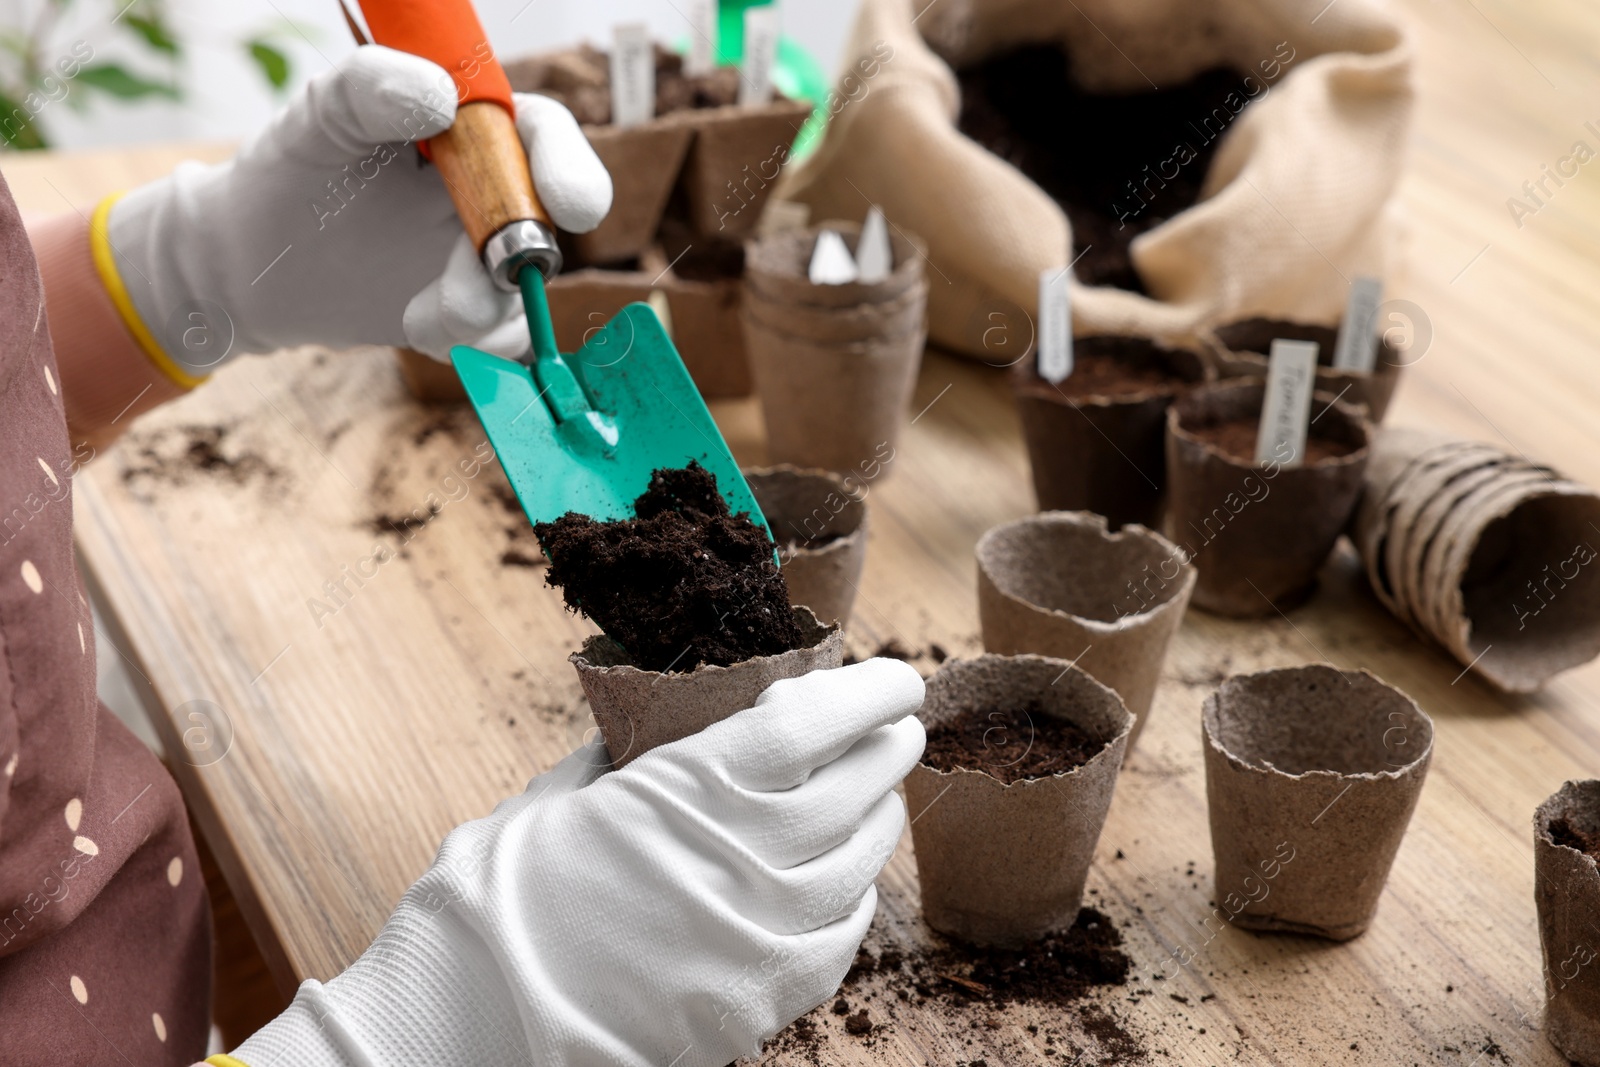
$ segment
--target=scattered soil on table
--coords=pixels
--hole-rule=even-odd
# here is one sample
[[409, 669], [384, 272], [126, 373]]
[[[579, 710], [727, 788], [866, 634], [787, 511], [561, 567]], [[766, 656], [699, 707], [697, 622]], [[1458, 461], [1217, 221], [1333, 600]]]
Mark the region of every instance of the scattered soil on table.
[[[1236, 462], [1249, 465], [1255, 465], [1255, 451], [1260, 419], [1243, 418], [1224, 421], [1196, 427], [1184, 426], [1186, 431]], [[1312, 433], [1308, 436], [1304, 465], [1309, 466], [1348, 455], [1358, 450], [1356, 445]]]
[[396, 534], [408, 538], [425, 528], [440, 514], [442, 509], [438, 505], [430, 504], [409, 513], [399, 513], [378, 514], [369, 518], [366, 523], [367, 529], [374, 534]]
[[1135, 363], [1108, 353], [1075, 352], [1072, 372], [1056, 386], [1067, 398], [1076, 399], [1094, 396], [1111, 397], [1145, 396], [1167, 390], [1177, 393], [1190, 384], [1152, 363]]
[[226, 425], [184, 425], [162, 428], [151, 433], [130, 435], [123, 447], [130, 456], [121, 473], [122, 482], [131, 486], [140, 481], [150, 481], [182, 486], [201, 481], [223, 481], [242, 486], [257, 480], [274, 480], [281, 476], [281, 471], [259, 455], [227, 443], [235, 427]]
[[[551, 96], [567, 106], [582, 125], [605, 125], [611, 123], [611, 100], [608, 53], [586, 43], [576, 48], [507, 62], [505, 68], [514, 90]], [[737, 102], [739, 79], [737, 67], [721, 66], [703, 75], [685, 75], [682, 56], [656, 45], [655, 115], [659, 116], [675, 111], [725, 106]]]
[[1586, 854], [1600, 863], [1600, 834], [1590, 834], [1573, 825], [1565, 817], [1552, 820], [1548, 828], [1549, 835], [1555, 844], [1570, 847]]
[[[1227, 68], [1205, 71], [1186, 83], [1154, 91], [1123, 94], [1089, 93], [1076, 83], [1067, 54], [1054, 45], [1032, 45], [1001, 54], [958, 73], [962, 98], [958, 129], [1019, 169], [1061, 205], [1071, 222], [1077, 263], [1073, 273], [1086, 285], [1108, 285], [1143, 293], [1144, 286], [1128, 255], [1132, 239], [1196, 203], [1220, 135], [1235, 116], [1224, 101], [1245, 98], [1244, 76]], [[1156, 173], [1177, 164], [1175, 177]]]
[[505, 515], [506, 522], [503, 528], [508, 542], [499, 559], [502, 566], [532, 569], [545, 567], [548, 562], [538, 541], [534, 529], [509, 483], [502, 480], [493, 482], [489, 486], [491, 497]]
[[[951, 1041], [971, 1031], [984, 1031], [989, 1064], [1010, 1062], [1001, 1054], [1019, 1041], [1026, 1042], [1031, 1059], [1041, 1053], [1062, 1063], [1131, 1064], [1147, 1059], [1143, 1043], [1109, 1007], [1090, 999], [1100, 992], [1128, 985], [1132, 967], [1115, 924], [1097, 909], [1084, 908], [1072, 927], [1019, 950], [978, 948], [930, 934], [930, 945], [907, 952], [899, 947], [861, 948], [835, 999], [800, 1020], [768, 1043], [763, 1060], [775, 1053], [794, 1055], [817, 1067], [838, 1061], [828, 1054], [831, 1040], [875, 1048], [897, 1021], [916, 1022], [901, 1013], [936, 1014]], [[1008, 1029], [1007, 1010], [1014, 1006], [1049, 1009], [1024, 1028], [1026, 1037]], [[967, 1043], [970, 1053], [957, 1063], [984, 1063], [983, 1054]]]
[[552, 560], [545, 580], [562, 591], [567, 606], [596, 622], [642, 669], [688, 671], [702, 664], [727, 666], [755, 656], [780, 654], [798, 646], [802, 636], [789, 604], [786, 584], [772, 557], [773, 542], [745, 513], [731, 515], [712, 474], [693, 461], [686, 469], [657, 469], [647, 490], [635, 502], [636, 518], [602, 523], [571, 511], [552, 523], [539, 523], [534, 530]]
[[1036, 702], [1022, 709], [970, 709], [929, 731], [921, 763], [940, 771], [952, 771], [958, 768], [982, 771], [1006, 784], [1068, 772], [1088, 762], [1108, 744], [1069, 721], [1044, 711]]

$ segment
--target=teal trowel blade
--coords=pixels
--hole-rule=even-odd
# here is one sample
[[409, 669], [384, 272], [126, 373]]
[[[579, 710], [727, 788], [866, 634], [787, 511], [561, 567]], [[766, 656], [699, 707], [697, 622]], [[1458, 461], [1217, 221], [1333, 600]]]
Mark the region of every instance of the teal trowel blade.
[[[671, 340], [648, 304], [634, 303], [624, 308], [575, 354], [536, 360], [532, 366], [464, 346], [452, 348], [451, 359], [525, 513], [535, 523], [553, 521], [571, 510], [602, 521], [633, 517], [633, 501], [647, 488], [654, 469], [680, 468], [695, 460], [711, 472], [733, 513], [746, 512], [763, 528], [768, 524]], [[558, 373], [561, 362], [570, 369], [571, 377]], [[574, 378], [582, 394], [570, 386]]]

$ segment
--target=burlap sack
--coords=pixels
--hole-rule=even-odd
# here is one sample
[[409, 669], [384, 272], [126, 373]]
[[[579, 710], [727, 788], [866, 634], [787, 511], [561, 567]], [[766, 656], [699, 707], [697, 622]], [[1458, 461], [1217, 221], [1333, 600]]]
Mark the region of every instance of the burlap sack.
[[1036, 312], [1038, 273], [1068, 263], [1076, 252], [1065, 214], [1036, 184], [955, 129], [960, 97], [949, 62], [961, 67], [1025, 43], [1061, 41], [1089, 89], [1116, 93], [1170, 85], [1221, 64], [1251, 73], [1285, 41], [1295, 50], [1286, 74], [1241, 111], [1222, 138], [1198, 204], [1135, 240], [1130, 254], [1153, 298], [1108, 288], [1076, 288], [1072, 295], [1076, 333], [1137, 333], [1182, 341], [1203, 324], [1259, 314], [1318, 322], [1338, 321], [1348, 292], [1340, 276], [1386, 275], [1391, 224], [1387, 207], [1399, 174], [1412, 104], [1409, 45], [1397, 21], [1375, 0], [1345, 0], [1317, 14], [1294, 0], [1222, 0], [1214, 5], [1167, 0], [1133, 4], [1104, 0], [863, 0], [855, 25], [826, 135], [817, 152], [785, 173], [778, 195], [810, 205], [813, 217], [859, 217], [869, 199], [891, 219], [922, 236], [944, 283], [930, 307], [930, 339], [981, 359], [986, 314], [999, 306]]

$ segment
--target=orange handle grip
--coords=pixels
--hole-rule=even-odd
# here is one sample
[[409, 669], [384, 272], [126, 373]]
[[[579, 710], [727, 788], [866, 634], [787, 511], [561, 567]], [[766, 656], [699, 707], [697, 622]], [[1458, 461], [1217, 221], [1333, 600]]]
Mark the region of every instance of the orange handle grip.
[[444, 68], [453, 80], [459, 105], [454, 126], [419, 146], [441, 172], [465, 229], [479, 252], [491, 236], [513, 222], [532, 219], [550, 227], [550, 220], [533, 187], [527, 159], [514, 122], [514, 106], [510, 84], [487, 39], [470, 0], [361, 0], [361, 7], [375, 43], [426, 58]]

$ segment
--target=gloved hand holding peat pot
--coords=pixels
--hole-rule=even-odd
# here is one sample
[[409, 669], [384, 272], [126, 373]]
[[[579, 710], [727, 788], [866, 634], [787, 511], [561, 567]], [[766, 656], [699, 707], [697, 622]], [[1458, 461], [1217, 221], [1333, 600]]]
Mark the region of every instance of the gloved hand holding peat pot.
[[[745, 567], [746, 585], [784, 608], [780, 627], [726, 646], [700, 641], [682, 662], [649, 660], [675, 699], [627, 703], [630, 713], [673, 711], [676, 728], [618, 758], [597, 738], [480, 819], [455, 828], [367, 951], [340, 975], [304, 983], [288, 1010], [213, 1064], [231, 1067], [516, 1063], [727, 1064], [825, 999], [843, 980], [876, 909], [875, 877], [893, 854], [906, 820], [896, 787], [923, 752], [922, 681], [907, 664], [878, 659], [842, 668], [838, 630], [789, 605], [760, 509], [732, 517], [722, 496], [749, 497], [730, 455], [707, 459], [730, 482], [710, 486], [722, 519], [744, 522], [738, 560], [699, 553], [706, 565]], [[320, 76], [229, 163], [194, 166], [101, 204], [91, 220], [69, 215], [34, 228], [41, 270], [0, 271], [0, 356], [27, 355], [27, 454], [15, 463], [49, 469], [68, 439], [108, 442], [139, 413], [196, 387], [225, 359], [302, 343], [408, 345], [441, 359], [465, 341], [480, 362], [539, 352], [541, 277], [559, 261], [553, 230], [592, 230], [609, 211], [612, 183], [570, 114], [554, 100], [504, 93], [481, 99], [462, 68], [375, 44]], [[82, 690], [49, 698], [90, 716], [59, 715], [56, 752], [98, 747], [99, 761], [52, 777], [51, 754], [24, 746], [3, 768], [32, 791], [12, 790], [4, 828], [62, 825], [108, 879], [74, 885], [73, 901], [29, 929], [31, 952], [0, 954], [0, 999], [43, 988], [69, 952], [81, 974], [26, 1010], [28, 1026], [0, 1033], [0, 1063], [87, 1062], [61, 1035], [80, 1008], [136, 1022], [160, 1054], [139, 1060], [180, 1066], [205, 1054], [209, 1018], [210, 914], [180, 795], [147, 751], [102, 709], [95, 720], [94, 673], [60, 667]], [[7, 565], [24, 597], [71, 579], [69, 507], [6, 546], [32, 558]], [[484, 40], [476, 19], [460, 0], [372, 0], [363, 7], [376, 39], [397, 41], [390, 16], [465, 12], [468, 23], [408, 28], [431, 46]], [[40, 652], [79, 664], [84, 632], [49, 609], [0, 615], [0, 640]], [[87, 779], [143, 800], [155, 831], [121, 841], [72, 793]], [[0, 200], [2, 262], [28, 261], [19, 219], [8, 199]], [[666, 525], [695, 536], [688, 501], [675, 496]], [[6, 324], [43, 322], [39, 276], [49, 297], [49, 328], [19, 335]], [[642, 478], [680, 488], [678, 466]], [[699, 682], [736, 674], [737, 686]], [[0, 712], [0, 739], [16, 724]], [[520, 170], [518, 188], [495, 181]]]

